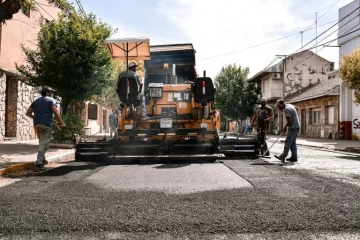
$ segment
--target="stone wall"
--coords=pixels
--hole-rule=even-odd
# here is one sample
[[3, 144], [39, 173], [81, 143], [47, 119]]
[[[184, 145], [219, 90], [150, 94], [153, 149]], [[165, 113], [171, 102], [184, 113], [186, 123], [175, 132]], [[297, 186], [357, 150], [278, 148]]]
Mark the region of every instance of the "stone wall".
[[[313, 138], [330, 138], [334, 139], [337, 132], [338, 132], [339, 112], [339, 96], [328, 96], [301, 102], [292, 104], [297, 108], [300, 121], [301, 121], [301, 110], [306, 110], [306, 133], [300, 135]], [[321, 108], [321, 119], [319, 124], [315, 124], [311, 123], [312, 109]], [[327, 110], [326, 110], [328, 106], [334, 106], [334, 124], [326, 124], [327, 116]], [[323, 130], [323, 135], [322, 133]]]
[[31, 87], [14, 79], [11, 75], [7, 76], [4, 72], [0, 76], [0, 141], [4, 141], [8, 138], [16, 140], [27, 140], [35, 138], [35, 131], [34, 131], [32, 119], [26, 116], [26, 112], [31, 103], [39, 94], [35, 93]]
[[20, 140], [25, 140], [34, 139], [35, 137], [35, 131], [33, 127], [33, 120], [30, 118], [26, 116], [26, 112], [29, 107], [34, 100], [39, 97], [40, 97], [40, 94], [31, 87], [19, 82], [18, 85], [17, 118], [17, 139]]
[[0, 71], [0, 141], [3, 141], [5, 136], [5, 105], [6, 87], [6, 75]]

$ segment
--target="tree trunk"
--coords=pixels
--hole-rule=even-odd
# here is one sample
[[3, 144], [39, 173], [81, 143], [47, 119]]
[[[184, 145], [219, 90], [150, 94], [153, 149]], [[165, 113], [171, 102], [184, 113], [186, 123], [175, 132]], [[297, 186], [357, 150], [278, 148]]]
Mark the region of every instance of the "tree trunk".
[[62, 99], [61, 104], [61, 111], [62, 115], [65, 115], [67, 113], [69, 106], [71, 102], [71, 100], [66, 99]]
[[0, 1], [0, 22], [2, 23], [6, 21], [7, 20], [12, 19], [13, 15], [14, 14], [15, 14], [20, 10], [21, 6], [18, 1], [14, 0], [5, 0], [4, 2], [1, 0]]

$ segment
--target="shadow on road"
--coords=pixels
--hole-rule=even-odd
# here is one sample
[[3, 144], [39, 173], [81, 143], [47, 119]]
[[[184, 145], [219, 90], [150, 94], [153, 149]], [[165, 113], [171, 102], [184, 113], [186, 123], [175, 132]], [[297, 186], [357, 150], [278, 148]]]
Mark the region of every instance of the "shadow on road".
[[339, 158], [347, 160], [351, 160], [360, 161], [360, 156], [337, 156], [337, 158]]
[[34, 176], [60, 176], [65, 175], [72, 172], [76, 171], [93, 170], [100, 167], [106, 166], [105, 164], [99, 163], [74, 163], [72, 164], [66, 165], [54, 168], [49, 169], [42, 172], [35, 172], [31, 175]]
[[154, 167], [154, 168], [159, 169], [164, 169], [175, 168], [179, 168], [188, 166], [191, 164], [162, 164], [164, 165]]

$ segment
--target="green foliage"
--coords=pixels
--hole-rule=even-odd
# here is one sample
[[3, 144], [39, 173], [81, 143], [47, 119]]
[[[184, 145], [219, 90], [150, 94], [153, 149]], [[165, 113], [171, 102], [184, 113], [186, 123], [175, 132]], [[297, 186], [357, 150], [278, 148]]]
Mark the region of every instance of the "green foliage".
[[72, 140], [74, 139], [74, 134], [76, 134], [80, 136], [84, 134], [84, 125], [82, 121], [80, 116], [75, 114], [69, 113], [62, 116], [62, 118], [67, 127], [65, 128], [60, 129], [55, 126], [59, 125], [55, 119], [53, 121], [54, 129], [53, 136], [54, 140], [61, 142], [61, 141]]
[[[0, 5], [0, 22], [1, 22], [5, 23], [7, 19], [8, 20], [13, 18], [13, 14], [16, 14], [21, 8], [22, 7], [23, 8], [25, 12], [32, 11], [37, 11], [39, 7], [40, 6], [42, 6], [34, 0], [5, 0]], [[69, 12], [73, 9], [69, 3], [65, 0], [48, 0], [48, 3], [60, 9], [64, 12]]]
[[217, 108], [221, 110], [221, 115], [229, 119], [234, 120], [244, 120], [252, 115], [253, 111], [253, 107], [256, 102], [256, 88], [255, 84], [249, 83], [247, 79], [249, 73], [249, 69], [234, 65], [228, 65], [222, 68], [219, 74], [215, 77], [216, 97], [216, 104]]
[[358, 103], [360, 103], [360, 45], [358, 48], [354, 50], [349, 54], [347, 55], [343, 55], [340, 62], [340, 76], [344, 83], [347, 87], [354, 90], [355, 100]]
[[38, 41], [36, 50], [23, 47], [23, 51], [25, 55], [26, 64], [16, 67], [25, 83], [31, 86], [38, 87], [48, 85], [56, 90], [55, 94], [61, 97], [61, 103], [63, 114], [67, 112], [68, 107], [71, 102], [82, 102], [90, 99], [95, 95], [101, 94], [103, 88], [108, 86], [110, 80], [112, 67], [109, 54], [104, 45], [104, 40], [111, 35], [112, 31], [111, 27], [106, 23], [98, 22], [95, 15], [91, 14], [84, 16], [74, 12], [71, 14], [61, 14], [58, 21], [52, 21], [49, 23], [43, 23], [40, 31], [38, 35]]

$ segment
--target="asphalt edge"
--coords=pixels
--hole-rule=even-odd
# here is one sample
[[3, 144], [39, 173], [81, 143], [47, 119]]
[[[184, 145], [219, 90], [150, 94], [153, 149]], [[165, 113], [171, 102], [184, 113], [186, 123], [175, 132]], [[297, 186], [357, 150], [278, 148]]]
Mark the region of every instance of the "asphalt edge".
[[[28, 162], [24, 163], [19, 163], [10, 165], [3, 169], [0, 169], [0, 176], [2, 176], [14, 174], [25, 171], [30, 170], [33, 168], [33, 162]], [[75, 158], [75, 153], [71, 152], [72, 153], [66, 153], [50, 157], [46, 158], [46, 159], [49, 163], [52, 162], [61, 161], [61, 160], [70, 156], [74, 156], [72, 157]]]

